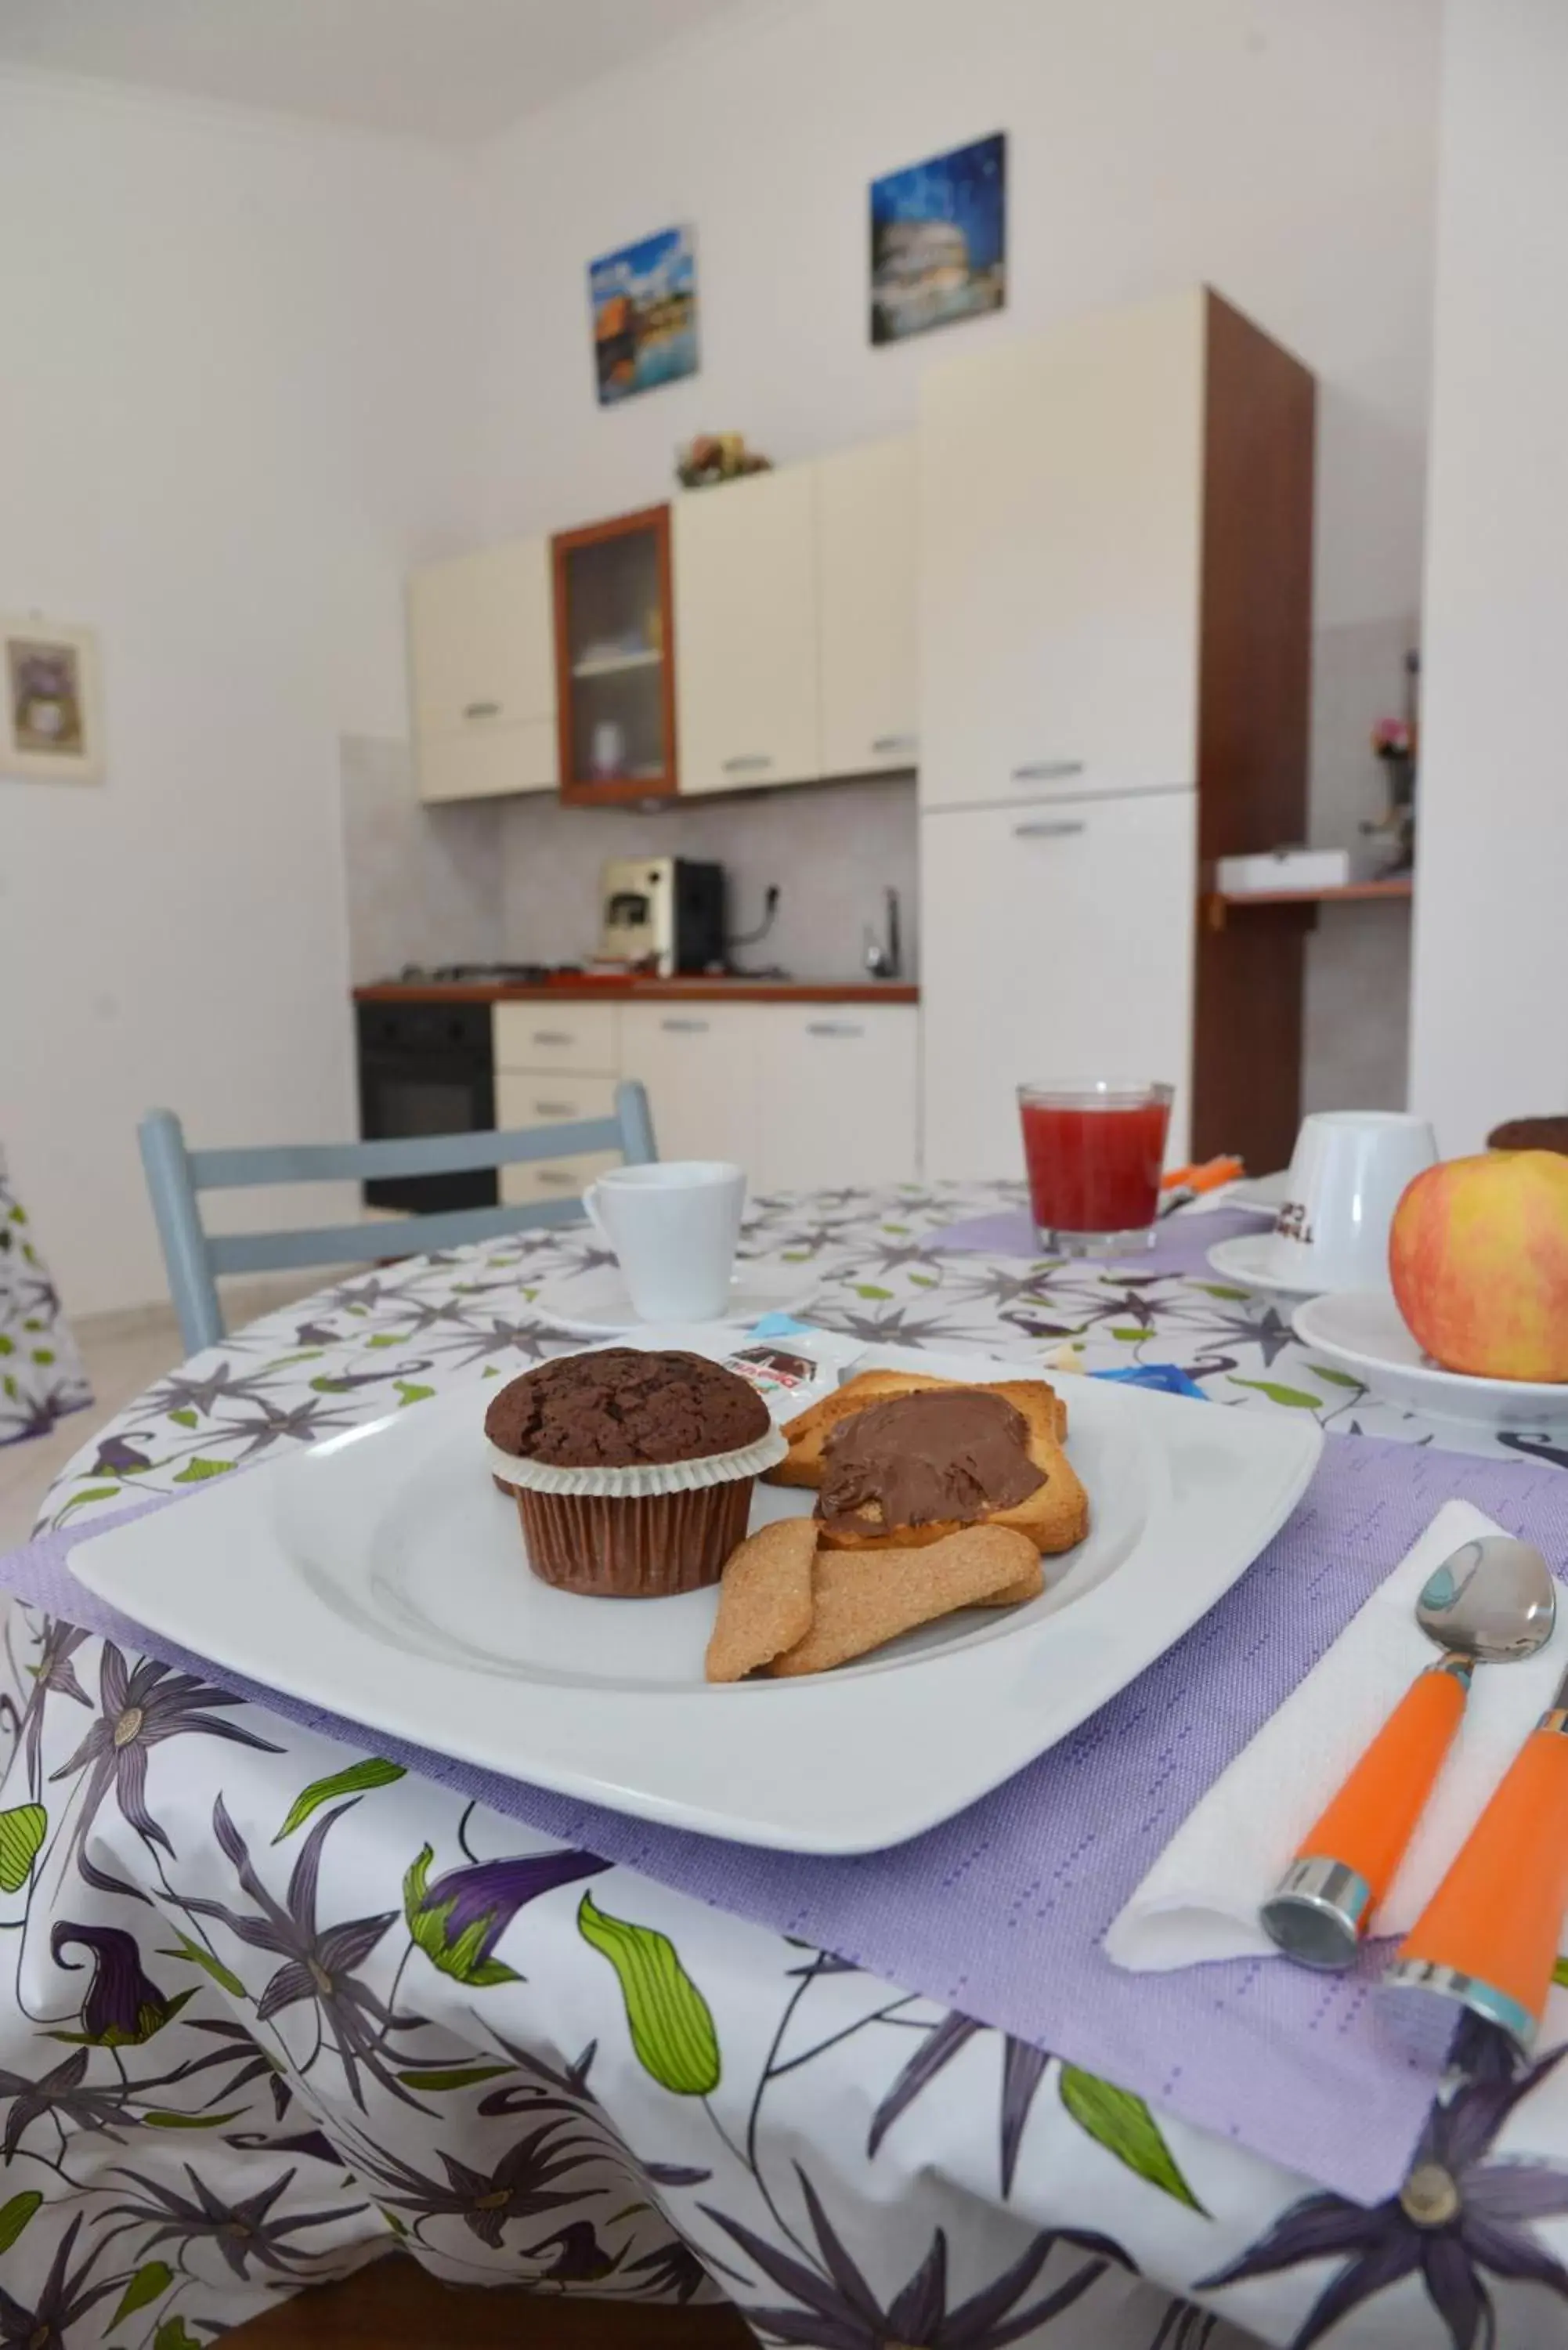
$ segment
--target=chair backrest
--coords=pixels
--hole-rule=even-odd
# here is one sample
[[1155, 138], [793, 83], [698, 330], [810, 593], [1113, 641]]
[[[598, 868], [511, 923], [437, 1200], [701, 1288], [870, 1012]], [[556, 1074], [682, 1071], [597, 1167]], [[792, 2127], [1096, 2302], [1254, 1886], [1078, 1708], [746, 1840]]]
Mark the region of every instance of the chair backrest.
[[576, 1220], [583, 1214], [581, 1197], [565, 1197], [529, 1205], [497, 1205], [311, 1228], [211, 1236], [202, 1222], [198, 1195], [215, 1189], [450, 1173], [615, 1150], [629, 1164], [652, 1162], [658, 1155], [646, 1094], [642, 1085], [627, 1079], [618, 1086], [614, 1116], [536, 1128], [350, 1143], [189, 1150], [178, 1116], [167, 1109], [151, 1109], [138, 1127], [141, 1156], [171, 1293], [188, 1353], [218, 1342], [226, 1333], [216, 1286], [216, 1274], [351, 1263], [442, 1249]]

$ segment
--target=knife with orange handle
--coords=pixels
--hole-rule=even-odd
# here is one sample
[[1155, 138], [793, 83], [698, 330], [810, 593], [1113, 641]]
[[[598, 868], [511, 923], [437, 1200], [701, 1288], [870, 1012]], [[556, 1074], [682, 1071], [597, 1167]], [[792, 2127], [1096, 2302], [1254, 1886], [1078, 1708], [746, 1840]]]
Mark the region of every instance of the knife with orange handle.
[[1527, 2056], [1539, 2031], [1556, 1964], [1564, 1915], [1568, 1913], [1568, 1676], [1566, 1672], [1552, 1702], [1521, 1748], [1383, 1980], [1388, 1991], [1425, 1993], [1459, 2005], [1506, 2032]]
[[1367, 1925], [1393, 1880], [1462, 1721], [1474, 1666], [1534, 1654], [1550, 1637], [1555, 1621], [1555, 1592], [1546, 1563], [1535, 1546], [1504, 1536], [1485, 1536], [1463, 1544], [1427, 1579], [1417, 1600], [1416, 1616], [1424, 1632], [1451, 1652], [1417, 1678], [1305, 1837], [1259, 1916], [1265, 1930], [1284, 1953], [1301, 1964], [1339, 1971], [1352, 1965]]

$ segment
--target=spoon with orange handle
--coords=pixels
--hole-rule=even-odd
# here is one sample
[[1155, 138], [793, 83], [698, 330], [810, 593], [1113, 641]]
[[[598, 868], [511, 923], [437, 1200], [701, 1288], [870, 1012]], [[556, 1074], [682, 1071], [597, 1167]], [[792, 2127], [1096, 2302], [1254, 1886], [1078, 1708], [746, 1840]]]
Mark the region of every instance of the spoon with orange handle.
[[1563, 1918], [1568, 1912], [1568, 1678], [1566, 1671], [1548, 1711], [1543, 1712], [1383, 1979], [1385, 1991], [1454, 2002], [1501, 2028], [1528, 2057], [1537, 2036], [1558, 1959]]
[[1476, 1663], [1513, 1660], [1534, 1653], [1550, 1638], [1555, 1620], [1555, 1588], [1545, 1561], [1535, 1546], [1506, 1536], [1484, 1536], [1462, 1544], [1428, 1578], [1417, 1599], [1416, 1617], [1424, 1632], [1450, 1653], [1418, 1676], [1312, 1828], [1259, 1916], [1266, 1932], [1286, 1956], [1313, 1968], [1337, 1971], [1351, 1966], [1369, 1920], [1389, 1888], [1459, 1729]]

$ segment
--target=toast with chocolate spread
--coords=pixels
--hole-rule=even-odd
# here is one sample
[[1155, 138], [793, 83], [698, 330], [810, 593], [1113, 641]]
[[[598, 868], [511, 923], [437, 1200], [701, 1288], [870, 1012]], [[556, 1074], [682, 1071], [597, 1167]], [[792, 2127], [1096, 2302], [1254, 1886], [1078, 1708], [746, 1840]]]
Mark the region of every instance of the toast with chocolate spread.
[[912, 1372], [874, 1371], [864, 1374], [785, 1425], [791, 1452], [772, 1474], [775, 1482], [816, 1487], [822, 1544], [832, 1549], [915, 1547], [936, 1542], [966, 1526], [994, 1523], [1026, 1534], [1041, 1552], [1060, 1553], [1085, 1538], [1088, 1523], [1087, 1495], [1062, 1449], [1066, 1408], [1047, 1382], [1026, 1380], [970, 1386]]

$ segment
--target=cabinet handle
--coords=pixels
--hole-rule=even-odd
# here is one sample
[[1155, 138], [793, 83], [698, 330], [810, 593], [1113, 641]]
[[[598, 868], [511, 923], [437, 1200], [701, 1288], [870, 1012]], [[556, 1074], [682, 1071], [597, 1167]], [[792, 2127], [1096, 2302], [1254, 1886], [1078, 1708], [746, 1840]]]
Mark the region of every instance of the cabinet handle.
[[535, 1045], [545, 1046], [559, 1046], [569, 1045], [573, 1040], [570, 1032], [545, 1031], [533, 1032], [532, 1041]]
[[1064, 779], [1083, 774], [1085, 765], [1082, 760], [1058, 759], [1023, 764], [1012, 769], [1012, 779], [1016, 782], [1043, 781]]
[[463, 715], [468, 719], [492, 718], [499, 714], [501, 704], [492, 701], [480, 701], [466, 704]]
[[661, 1028], [667, 1033], [690, 1034], [707, 1033], [711, 1024], [706, 1020], [694, 1018], [665, 1017], [660, 1022]]
[[863, 1024], [846, 1022], [815, 1021], [807, 1024], [807, 1035], [825, 1037], [861, 1037], [866, 1033]]
[[1062, 837], [1081, 834], [1086, 830], [1086, 823], [1081, 819], [1054, 819], [1019, 823], [1012, 827], [1013, 837], [1021, 838], [1033, 838]]
[[576, 1115], [576, 1105], [537, 1100], [533, 1106], [535, 1116], [546, 1118], [571, 1118]]
[[542, 1165], [536, 1170], [537, 1181], [545, 1186], [576, 1190], [579, 1188], [577, 1177], [568, 1170]]
[[770, 767], [774, 762], [770, 754], [737, 754], [725, 759], [722, 764], [722, 773], [737, 773], [763, 770]]
[[911, 733], [893, 733], [874, 738], [871, 747], [874, 753], [886, 754], [899, 752], [913, 752], [918, 746], [918, 735]]

